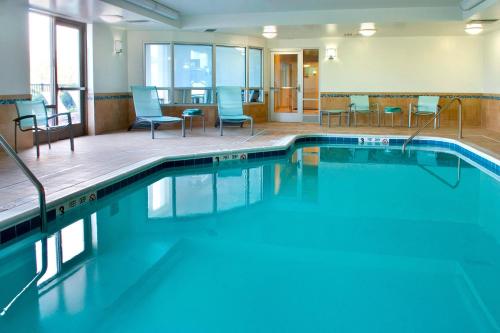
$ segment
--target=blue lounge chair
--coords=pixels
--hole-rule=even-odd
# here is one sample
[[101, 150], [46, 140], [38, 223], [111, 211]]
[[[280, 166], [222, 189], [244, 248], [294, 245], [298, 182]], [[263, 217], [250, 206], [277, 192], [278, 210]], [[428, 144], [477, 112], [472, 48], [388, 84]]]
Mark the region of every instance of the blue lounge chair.
[[[74, 146], [71, 116], [69, 112], [52, 114], [49, 116], [44, 100], [42, 99], [31, 101], [17, 101], [15, 102], [18, 117], [14, 119], [15, 139], [15, 149], [17, 153], [17, 128], [24, 132], [29, 131], [34, 132], [37, 157], [40, 157], [39, 140], [38, 133], [44, 131], [47, 136], [47, 141], [50, 149], [51, 147], [50, 132], [67, 129], [69, 130], [70, 144], [71, 151], [74, 151]], [[57, 124], [53, 125], [48, 122], [53, 119], [57, 119], [60, 117], [67, 118], [67, 124], [61, 125]]]
[[[411, 128], [411, 120], [412, 114], [416, 116], [417, 122], [417, 128], [419, 124], [419, 116], [434, 116], [438, 112], [440, 108], [438, 105], [440, 97], [438, 96], [419, 96], [418, 99], [417, 105], [410, 103], [409, 112], [408, 127]], [[438, 128], [440, 125], [440, 115], [434, 119], [434, 128]]]
[[218, 111], [220, 130], [220, 135], [223, 136], [223, 123], [241, 123], [246, 121], [250, 121], [251, 131], [251, 135], [254, 135], [253, 126], [253, 118], [243, 114], [243, 107], [241, 89], [240, 87], [235, 87], [229, 86], [227, 87], [217, 87], [217, 99]]
[[351, 95], [350, 98], [350, 112], [353, 112], [354, 118], [354, 123], [357, 127], [357, 113], [366, 114], [369, 116], [369, 125], [371, 126], [371, 113], [377, 113], [377, 125], [380, 126], [380, 116], [379, 107], [378, 103], [369, 104], [369, 95]]
[[[160, 124], [182, 122], [182, 136], [185, 137], [185, 122], [183, 118], [163, 116], [156, 87], [152, 86], [131, 86], [132, 91], [136, 120], [135, 124], [140, 123], [148, 123], [150, 124], [152, 140], [154, 137], [154, 128]], [[132, 125], [129, 130], [134, 126]]]

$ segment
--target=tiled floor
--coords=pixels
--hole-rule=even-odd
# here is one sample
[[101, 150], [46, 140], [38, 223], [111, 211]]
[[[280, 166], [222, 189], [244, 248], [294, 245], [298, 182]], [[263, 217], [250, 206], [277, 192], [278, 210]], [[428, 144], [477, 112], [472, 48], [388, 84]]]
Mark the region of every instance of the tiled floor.
[[[186, 138], [181, 138], [179, 130], [158, 131], [156, 140], [151, 140], [148, 131], [123, 132], [96, 136], [79, 137], [75, 141], [75, 153], [70, 153], [68, 140], [54, 143], [50, 151], [46, 145], [41, 146], [41, 158], [36, 160], [34, 149], [24, 151], [19, 154], [35, 175], [39, 177], [46, 188], [48, 203], [52, 202], [67, 195], [114, 177], [126, 169], [133, 169], [159, 158], [208, 153], [249, 148], [280, 146], [287, 144], [295, 134], [314, 133], [336, 133], [409, 135], [416, 129], [381, 127], [360, 127], [356, 128], [336, 127], [327, 128], [314, 124], [266, 123], [256, 125], [256, 135], [250, 138], [248, 129], [226, 128], [224, 137], [220, 137], [217, 130], [208, 127], [206, 133], [199, 129], [194, 129], [192, 133], [188, 133]], [[37, 208], [37, 195], [35, 189], [7, 156], [0, 153], [0, 230], [4, 227], [2, 221], [11, 220], [11, 216]], [[478, 129], [464, 129], [464, 137], [462, 141], [497, 158], [500, 156], [500, 133]], [[422, 135], [456, 138], [456, 129], [425, 130]]]

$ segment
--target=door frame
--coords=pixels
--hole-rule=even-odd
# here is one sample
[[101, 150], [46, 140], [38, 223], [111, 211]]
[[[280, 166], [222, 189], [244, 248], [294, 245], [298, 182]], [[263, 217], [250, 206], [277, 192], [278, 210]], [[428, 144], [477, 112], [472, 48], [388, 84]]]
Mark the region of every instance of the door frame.
[[[81, 119], [79, 124], [73, 124], [73, 132], [74, 136], [81, 136], [86, 133], [87, 115], [87, 54], [87, 46], [86, 42], [87, 38], [86, 24], [84, 23], [63, 18], [56, 16], [52, 16], [53, 20], [53, 29], [52, 33], [53, 45], [53, 51], [54, 85], [55, 92], [53, 109], [58, 110], [59, 100], [58, 96], [60, 91], [80, 91], [80, 115]], [[80, 55], [79, 53], [80, 61], [80, 87], [76, 88], [68, 88], [60, 87], [58, 81], [57, 50], [57, 25], [78, 29], [80, 32]]]
[[[272, 121], [285, 122], [302, 122], [303, 120], [303, 50], [296, 48], [292, 49], [288, 48], [282, 49], [270, 49], [270, 78], [269, 107], [270, 117]], [[274, 112], [274, 93], [275, 89], [274, 84], [274, 56], [278, 54], [297, 54], [297, 113], [288, 113]]]

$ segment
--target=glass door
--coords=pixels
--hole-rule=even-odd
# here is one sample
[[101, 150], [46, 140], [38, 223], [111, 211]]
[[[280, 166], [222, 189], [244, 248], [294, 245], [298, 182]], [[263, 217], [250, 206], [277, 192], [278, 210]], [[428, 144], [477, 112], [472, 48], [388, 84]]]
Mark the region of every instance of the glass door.
[[270, 99], [272, 112], [270, 118], [274, 121], [291, 122], [301, 122], [303, 119], [302, 81], [303, 76], [302, 57], [302, 52], [279, 51], [271, 52], [271, 90]]
[[[84, 135], [86, 78], [85, 73], [85, 24], [33, 12], [29, 14], [30, 35], [30, 75], [32, 99], [43, 99], [50, 110], [57, 113], [70, 112], [73, 126], [74, 135]], [[67, 123], [67, 118], [61, 117], [53, 120], [53, 125], [58, 124], [62, 125]], [[59, 133], [60, 140], [67, 134], [65, 130]]]
[[[83, 135], [85, 96], [86, 87], [85, 84], [84, 56], [85, 52], [84, 36], [85, 32], [85, 25], [81, 23], [55, 18], [55, 70], [56, 92], [57, 96], [56, 101], [56, 109], [58, 113], [70, 113], [74, 129], [75, 135]], [[64, 124], [68, 121], [63, 117], [58, 118], [59, 124]]]

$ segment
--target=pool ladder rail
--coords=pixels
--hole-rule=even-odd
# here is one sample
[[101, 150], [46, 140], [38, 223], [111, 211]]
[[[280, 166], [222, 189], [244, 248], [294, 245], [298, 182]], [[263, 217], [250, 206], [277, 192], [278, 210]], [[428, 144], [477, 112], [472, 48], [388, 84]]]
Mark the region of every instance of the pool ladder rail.
[[48, 261], [47, 260], [47, 239], [46, 235], [47, 229], [47, 222], [45, 189], [41, 183], [21, 159], [11, 146], [7, 142], [4, 137], [0, 135], [0, 144], [5, 150], [8, 155], [13, 158], [18, 166], [33, 184], [36, 188], [38, 192], [39, 198], [40, 212], [41, 224], [40, 226], [42, 234], [41, 244], [42, 260], [41, 270], [17, 293], [7, 305], [0, 310], [0, 318], [6, 315], [8, 311], [20, 297], [46, 273]]
[[[460, 98], [454, 98], [435, 113], [433, 117], [425, 123], [422, 127], [418, 128], [416, 132], [403, 142], [402, 151], [405, 152], [407, 145], [411, 143], [415, 137], [438, 117], [439, 117], [441, 113], [449, 108], [454, 102], [458, 102], [458, 134], [457, 132], [458, 139], [462, 139], [462, 102]], [[411, 110], [408, 111], [411, 112]]]
[[45, 191], [44, 187], [38, 179], [20, 158], [13, 148], [11, 147], [2, 135], [0, 135], [0, 146], [2, 146], [8, 155], [14, 160], [17, 165], [32, 183], [36, 188], [38, 193], [39, 199], [40, 213], [41, 223], [40, 227], [43, 234], [47, 231], [47, 217], [46, 200]]

